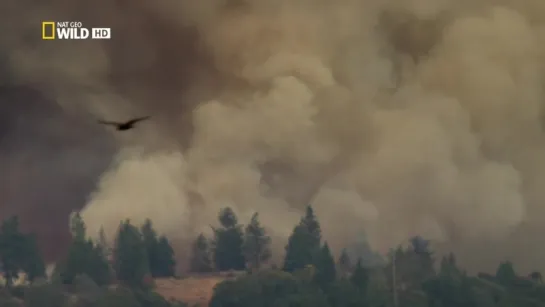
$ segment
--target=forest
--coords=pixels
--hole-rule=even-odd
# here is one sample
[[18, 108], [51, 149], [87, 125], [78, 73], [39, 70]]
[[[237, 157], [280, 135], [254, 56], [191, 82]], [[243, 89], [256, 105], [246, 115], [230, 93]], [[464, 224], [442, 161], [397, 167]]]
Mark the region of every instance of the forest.
[[[372, 265], [363, 258], [353, 259], [345, 249], [336, 257], [322, 236], [320, 223], [309, 205], [299, 223], [295, 225], [286, 245], [283, 263], [271, 264], [271, 239], [256, 212], [246, 225], [240, 224], [233, 209], [225, 208], [218, 213], [219, 227], [213, 229], [213, 236], [209, 238], [202, 234], [195, 238], [191, 249], [188, 274], [223, 272], [242, 272], [216, 285], [208, 305], [212, 307], [501, 307], [545, 306], [545, 290], [540, 273], [536, 271], [528, 276], [517, 276], [513, 264], [508, 261], [500, 263], [495, 274], [481, 273], [471, 277], [458, 265], [454, 253], [440, 257], [433, 252], [430, 242], [420, 237], [411, 238], [409, 247], [393, 247], [389, 256]], [[175, 301], [161, 296], [154, 289], [155, 278], [178, 278], [174, 251], [167, 237], [157, 234], [150, 219], [140, 226], [132, 224], [130, 220], [121, 221], [114, 243], [109, 245], [102, 230], [96, 241], [89, 239], [84, 222], [79, 214], [74, 214], [70, 222], [72, 241], [68, 253], [49, 276], [33, 235], [20, 232], [18, 217], [12, 217], [3, 221], [0, 230], [0, 263], [5, 282], [0, 290], [0, 307], [173, 307], [190, 306], [185, 302]], [[16, 282], [20, 273], [26, 274], [25, 283]]]

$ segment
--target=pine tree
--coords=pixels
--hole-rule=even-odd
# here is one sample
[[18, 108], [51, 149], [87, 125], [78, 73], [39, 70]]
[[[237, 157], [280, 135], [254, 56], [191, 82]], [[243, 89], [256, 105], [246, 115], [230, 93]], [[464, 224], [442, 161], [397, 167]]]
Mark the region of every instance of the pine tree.
[[315, 260], [320, 250], [321, 232], [320, 226], [313, 212], [312, 208], [308, 205], [305, 215], [294, 229], [288, 240], [284, 262], [283, 270], [289, 272], [293, 272], [297, 270], [305, 268], [308, 264], [314, 264]]
[[259, 270], [262, 264], [270, 259], [271, 255], [270, 242], [271, 244], [271, 238], [267, 236], [264, 228], [260, 224], [257, 212], [252, 217], [250, 222], [245, 229], [244, 243], [243, 248], [246, 261], [250, 268]]
[[138, 229], [131, 224], [129, 220], [124, 221], [126, 222], [121, 223], [119, 229], [116, 240], [114, 252], [114, 269], [118, 280], [126, 285], [134, 287], [140, 287], [144, 286], [145, 280], [149, 275], [149, 268], [146, 249], [142, 236]]
[[236, 270], [245, 270], [245, 261], [243, 253], [243, 245], [244, 241], [243, 234], [234, 211], [228, 207], [220, 211], [219, 220], [222, 227], [214, 230], [215, 234], [214, 249], [214, 258], [215, 266], [219, 271]]
[[105, 232], [103, 227], [101, 227], [99, 231], [99, 235], [97, 245], [101, 250], [105, 259], [110, 259], [111, 253], [111, 247], [108, 243]]
[[453, 253], [450, 253], [447, 257], [443, 257], [441, 261], [440, 268], [440, 274], [445, 276], [451, 278], [461, 277], [462, 273], [458, 268], [457, 266], [455, 257]]
[[516, 275], [513, 264], [509, 261], [501, 262], [497, 269], [496, 273], [496, 277], [501, 284], [508, 286], [512, 284], [516, 279]]
[[31, 234], [26, 236], [25, 250], [24, 253], [22, 269], [26, 274], [26, 279], [32, 283], [36, 278], [45, 277], [46, 273], [45, 263], [42, 257], [38, 247], [35, 235]]
[[20, 272], [25, 272], [30, 279], [45, 275], [45, 266], [37, 248], [35, 240], [32, 236], [25, 235], [19, 231], [19, 219], [15, 216], [4, 221], [0, 227], [0, 264], [6, 280], [6, 286], [11, 288], [13, 280], [17, 278]]
[[331, 284], [336, 278], [336, 269], [335, 262], [327, 242], [325, 242], [323, 246], [320, 250], [320, 252], [315, 262], [316, 272], [314, 281], [323, 288], [324, 288]]
[[305, 216], [303, 218], [300, 223], [307, 231], [310, 235], [313, 241], [313, 245], [319, 246], [321, 241], [321, 227], [318, 221], [316, 216], [315, 216], [313, 208], [309, 205], [306, 208]]
[[344, 277], [348, 276], [349, 273], [352, 269], [352, 265], [351, 260], [346, 249], [343, 249], [339, 258], [338, 263], [339, 270], [342, 276]]
[[109, 283], [111, 279], [111, 273], [109, 264], [106, 258], [104, 258], [103, 253], [100, 247], [95, 245], [91, 240], [87, 240], [83, 241], [79, 240], [74, 240], [71, 245], [68, 252], [68, 256], [62, 266], [61, 274], [63, 283], [68, 284], [72, 284], [77, 276], [85, 275], [92, 279], [97, 285], [105, 285]]
[[13, 279], [16, 279], [22, 268], [22, 263], [19, 261], [21, 256], [21, 250], [24, 239], [22, 234], [19, 231], [19, 221], [17, 217], [13, 217], [4, 221], [1, 226], [0, 241], [0, 259], [7, 287], [11, 287]]
[[350, 282], [359, 289], [364, 291], [366, 290], [369, 283], [369, 278], [370, 278], [368, 270], [363, 266], [361, 257], [359, 258], [356, 265], [353, 273], [352, 274], [350, 278]]
[[175, 270], [176, 264], [174, 251], [168, 239], [164, 236], [160, 236], [158, 240], [156, 252], [156, 257], [157, 263], [155, 269], [155, 273], [154, 277], [173, 277], [175, 274]]
[[159, 259], [158, 250], [158, 237], [156, 232], [153, 227], [151, 219], [147, 219], [141, 229], [144, 244], [146, 249], [148, 261], [148, 265], [150, 270], [151, 275], [154, 277], [158, 277], [159, 273], [161, 270], [161, 264]]
[[66, 284], [72, 284], [77, 276], [85, 275], [92, 279], [98, 285], [103, 285], [108, 284], [111, 279], [111, 273], [109, 264], [107, 258], [104, 257], [104, 253], [102, 249], [99, 245], [95, 245], [93, 241], [87, 238], [85, 224], [78, 213], [72, 215], [71, 224], [71, 228], [73, 237], [71, 245], [68, 252], [67, 258], [61, 266], [61, 270], [62, 282]]
[[70, 220], [70, 228], [72, 236], [74, 240], [85, 241], [86, 237], [85, 238], [86, 232], [86, 227], [84, 222], [79, 212], [74, 212], [76, 213], [72, 213]]
[[192, 248], [192, 253], [190, 263], [190, 268], [191, 272], [201, 273], [212, 272], [213, 270], [212, 262], [210, 258], [210, 251], [208, 241], [205, 236], [201, 233], [194, 242]]
[[[436, 274], [434, 266], [434, 262], [433, 253], [430, 247], [429, 241], [417, 236], [410, 239], [411, 245], [405, 249], [400, 246], [395, 250], [395, 254], [392, 255], [391, 260], [396, 260], [395, 261], [396, 275], [396, 281], [398, 285], [402, 285], [406, 290], [420, 288], [421, 284], [428, 279], [433, 278]], [[390, 261], [386, 269], [389, 280], [389, 284], [392, 284], [393, 268], [393, 261]]]
[[304, 268], [308, 265], [313, 263], [313, 255], [312, 250], [313, 246], [308, 241], [309, 236], [305, 228], [298, 224], [294, 229], [288, 240], [286, 247], [286, 252], [284, 260], [283, 270], [292, 273], [296, 271]]
[[418, 285], [422, 283], [426, 280], [435, 276], [436, 275], [436, 271], [434, 267], [434, 262], [433, 253], [431, 249], [430, 241], [418, 236], [411, 238], [412, 257], [414, 260], [412, 263], [413, 270], [411, 278], [413, 281], [413, 283]]

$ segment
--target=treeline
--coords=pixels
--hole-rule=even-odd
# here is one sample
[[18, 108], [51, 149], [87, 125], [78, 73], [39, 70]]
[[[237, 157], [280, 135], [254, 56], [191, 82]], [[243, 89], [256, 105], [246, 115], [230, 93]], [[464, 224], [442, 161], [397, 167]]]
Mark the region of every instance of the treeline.
[[[153, 279], [160, 277], [171, 277], [175, 275], [175, 261], [174, 252], [166, 236], [158, 236], [153, 227], [152, 223], [149, 219], [139, 228], [131, 224], [128, 219], [120, 224], [113, 247], [107, 243], [102, 229], [96, 242], [88, 238], [85, 225], [79, 213], [71, 218], [72, 241], [65, 258], [57, 264], [50, 279], [46, 279], [46, 267], [37, 247], [34, 235], [22, 233], [19, 229], [19, 219], [15, 217], [5, 220], [0, 227], [0, 263], [5, 287], [0, 293], [0, 307], [9, 306], [48, 307], [74, 307], [135, 306], [163, 307], [186, 306], [182, 302], [168, 301], [153, 291]], [[17, 283], [22, 273], [26, 279], [22, 284]]]
[[[217, 285], [209, 305], [215, 307], [508, 307], [545, 306], [545, 291], [539, 271], [527, 277], [517, 276], [511, 262], [501, 263], [495, 275], [480, 274], [476, 276], [469, 276], [459, 267], [453, 254], [441, 258], [438, 264], [429, 242], [421, 237], [412, 238], [408, 247], [394, 249], [381, 265], [370, 266], [361, 258], [351, 257], [345, 249], [336, 258], [332, 253], [327, 242], [322, 238], [321, 227], [312, 207], [308, 206], [299, 223], [295, 225], [287, 243], [283, 261], [279, 265], [271, 264], [271, 241], [256, 212], [245, 226], [240, 224], [233, 210], [229, 208], [222, 209], [218, 215], [219, 227], [213, 229], [212, 237], [208, 238], [202, 233], [195, 240], [191, 248], [190, 271], [201, 273], [232, 270], [247, 272]], [[73, 240], [67, 255], [57, 266], [51, 281], [44, 281], [45, 269], [32, 235], [23, 234], [19, 231], [17, 218], [5, 220], [0, 229], [0, 264], [7, 279], [6, 290], [0, 294], [0, 306], [84, 307], [126, 306], [130, 307], [185, 306], [182, 302], [167, 301], [153, 291], [153, 277], [174, 277], [176, 264], [173, 250], [167, 238], [157, 235], [150, 220], [140, 227], [132, 225], [128, 220], [121, 223], [113, 245], [108, 244], [102, 230], [96, 242], [88, 239], [81, 216], [74, 214], [71, 224]], [[19, 272], [25, 272], [31, 284], [25, 287], [14, 286], [13, 281]]]
[[470, 276], [458, 266], [455, 255], [451, 254], [437, 259], [428, 240], [418, 236], [410, 239], [407, 247], [399, 246], [391, 251], [381, 265], [370, 266], [359, 257], [351, 258], [345, 249], [335, 258], [322, 236], [320, 224], [310, 205], [298, 224], [294, 227], [286, 245], [284, 258], [279, 268], [262, 269], [270, 258], [270, 239], [259, 222], [258, 215], [254, 215], [246, 227], [237, 224], [235, 214], [229, 209], [224, 209], [220, 215], [221, 228], [214, 230], [214, 237], [207, 240], [202, 234], [195, 242], [192, 263], [193, 271], [224, 270], [229, 269], [238, 270], [245, 269], [250, 273], [217, 285], [210, 303], [211, 307], [297, 306], [302, 307], [531, 307], [545, 306], [545, 287], [539, 272], [534, 272], [528, 276], [517, 276], [512, 263], [508, 261], [501, 263], [494, 275], [480, 273], [476, 276]]

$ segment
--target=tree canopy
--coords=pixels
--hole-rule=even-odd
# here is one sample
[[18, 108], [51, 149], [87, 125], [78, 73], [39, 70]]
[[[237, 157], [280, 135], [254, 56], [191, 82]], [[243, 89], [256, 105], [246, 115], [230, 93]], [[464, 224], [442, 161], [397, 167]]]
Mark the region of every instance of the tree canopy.
[[304, 216], [297, 225], [288, 239], [284, 261], [283, 269], [288, 272], [293, 272], [304, 268], [310, 264], [314, 264], [320, 250], [321, 238], [321, 229], [318, 221], [311, 206], [308, 206]]
[[254, 213], [249, 224], [245, 227], [243, 250], [246, 261], [250, 268], [259, 270], [263, 263], [267, 262], [271, 257], [271, 248], [270, 250], [271, 238], [266, 233], [265, 228], [260, 225], [258, 213]]
[[214, 245], [213, 249], [215, 268], [220, 271], [237, 270], [244, 270], [246, 266], [246, 261], [244, 257], [243, 247], [244, 243], [244, 237], [242, 227], [238, 222], [236, 215], [231, 208], [228, 207], [221, 210], [218, 217], [221, 227], [214, 230]]
[[143, 237], [139, 230], [136, 226], [132, 225], [130, 221], [126, 220], [120, 224], [116, 240], [114, 252], [114, 268], [117, 280], [128, 286], [137, 287], [145, 286], [146, 276], [150, 274], [149, 264], [147, 252]]
[[38, 277], [45, 276], [45, 265], [38, 249], [34, 235], [30, 234], [25, 234], [20, 231], [18, 218], [14, 216], [3, 221], [0, 227], [0, 263], [7, 287], [11, 287], [14, 281], [19, 277], [20, 273], [26, 273], [27, 278], [31, 281]]

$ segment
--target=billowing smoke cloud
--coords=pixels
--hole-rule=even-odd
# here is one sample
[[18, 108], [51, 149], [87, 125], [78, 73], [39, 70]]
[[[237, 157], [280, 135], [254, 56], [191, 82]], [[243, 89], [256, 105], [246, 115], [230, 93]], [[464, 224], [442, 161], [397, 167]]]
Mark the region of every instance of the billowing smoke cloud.
[[[515, 258], [530, 269], [545, 251], [536, 247], [545, 211], [545, 145], [542, 121], [544, 101], [545, 5], [542, 1], [459, 1], [317, 0], [165, 1], [101, 1], [70, 3], [59, 0], [31, 6], [20, 3], [4, 8], [2, 27], [17, 21], [18, 28], [1, 40], [8, 51], [12, 73], [19, 82], [33, 84], [58, 102], [67, 113], [118, 119], [150, 113], [154, 118], [128, 134], [115, 134], [121, 148], [109, 171], [105, 172], [82, 213], [93, 233], [103, 226], [112, 234], [121, 219], [128, 217], [139, 223], [150, 216], [161, 231], [185, 240], [213, 224], [219, 207], [234, 206], [243, 221], [257, 210], [276, 237], [286, 237], [307, 203], [314, 204], [328, 239], [337, 247], [349, 244], [365, 231], [372, 245], [382, 251], [416, 233], [462, 251], [479, 245], [464, 262], [475, 267], [492, 262], [487, 257]], [[111, 41], [39, 41], [40, 20], [80, 20], [87, 26], [112, 27]]]
[[114, 150], [114, 144], [111, 137], [102, 131], [95, 124], [86, 126], [84, 118], [77, 118], [63, 114], [58, 106], [45, 99], [38, 93], [26, 87], [7, 87], [0, 89], [0, 220], [12, 215], [20, 216], [23, 230], [36, 233], [41, 248], [47, 260], [57, 259], [62, 256], [69, 238], [66, 225], [67, 216], [73, 210], [81, 209], [84, 205], [88, 194], [93, 191], [97, 177], [106, 170]]

